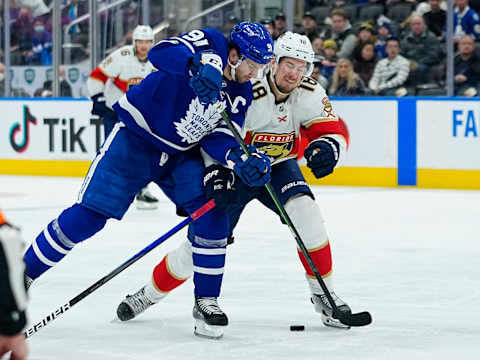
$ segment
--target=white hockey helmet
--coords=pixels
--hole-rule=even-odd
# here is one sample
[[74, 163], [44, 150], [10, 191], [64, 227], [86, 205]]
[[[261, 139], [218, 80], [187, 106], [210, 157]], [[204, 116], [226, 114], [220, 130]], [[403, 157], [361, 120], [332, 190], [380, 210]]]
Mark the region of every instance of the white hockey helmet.
[[314, 58], [315, 54], [310, 41], [307, 36], [288, 31], [275, 41], [274, 47], [275, 61], [277, 65], [282, 57], [289, 57], [305, 61], [307, 65], [307, 69], [304, 76], [310, 76], [314, 67]]
[[137, 40], [149, 40], [153, 42], [154, 40], [154, 36], [153, 31], [151, 27], [147, 25], [138, 25], [134, 30], [132, 36], [132, 41], [135, 46], [136, 39]]

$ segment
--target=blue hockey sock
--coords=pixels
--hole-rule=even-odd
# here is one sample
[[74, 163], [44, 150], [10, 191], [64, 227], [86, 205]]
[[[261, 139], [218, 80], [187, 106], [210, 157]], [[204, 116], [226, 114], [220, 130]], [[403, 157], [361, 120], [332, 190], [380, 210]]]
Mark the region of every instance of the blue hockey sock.
[[[218, 297], [220, 293], [224, 270], [226, 251], [226, 239], [224, 239], [213, 241], [220, 247], [207, 247], [198, 243], [198, 238], [196, 238], [197, 241], [192, 244], [194, 277], [195, 291], [195, 295], [199, 297]], [[209, 243], [213, 243], [210, 239]], [[209, 244], [210, 246], [215, 244]]]
[[48, 224], [46, 228], [38, 235], [27, 250], [24, 256], [24, 260], [26, 265], [26, 273], [31, 279], [35, 279], [62, 260], [69, 251], [78, 243], [90, 237], [103, 228], [107, 219], [105, 216], [90, 210], [78, 204], [76, 204], [71, 207], [63, 211], [59, 217]]

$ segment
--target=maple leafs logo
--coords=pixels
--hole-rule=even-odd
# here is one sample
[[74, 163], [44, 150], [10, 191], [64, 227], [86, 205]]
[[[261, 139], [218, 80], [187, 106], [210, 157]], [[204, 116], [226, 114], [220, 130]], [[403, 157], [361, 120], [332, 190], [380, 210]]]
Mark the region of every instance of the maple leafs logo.
[[182, 138], [182, 142], [186, 142], [190, 144], [198, 142], [204, 136], [211, 132], [216, 126], [221, 119], [220, 112], [224, 110], [226, 106], [225, 100], [218, 104], [209, 104], [205, 110], [205, 105], [201, 104], [197, 96], [192, 100], [186, 113], [185, 117], [180, 119], [180, 122], [174, 122], [175, 127], [178, 135]]

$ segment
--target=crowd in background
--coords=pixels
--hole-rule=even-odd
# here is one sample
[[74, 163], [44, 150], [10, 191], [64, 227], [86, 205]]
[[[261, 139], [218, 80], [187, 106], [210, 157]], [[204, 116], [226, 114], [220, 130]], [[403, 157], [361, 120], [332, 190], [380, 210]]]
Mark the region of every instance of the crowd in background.
[[[445, 37], [446, 33], [446, 0], [417, 1], [413, 0], [305, 0], [305, 6], [307, 10], [296, 30], [310, 38], [316, 55], [316, 64], [313, 76], [334, 96], [383, 95], [395, 96], [414, 95], [445, 95], [446, 53]], [[479, 96], [480, 84], [480, 0], [454, 0], [454, 41], [455, 47], [454, 70], [455, 94], [459, 96]], [[274, 19], [264, 19], [263, 23], [267, 25], [276, 39], [286, 30], [286, 14], [278, 13]]]
[[[34, 9], [25, 7], [17, 0], [10, 0], [10, 49], [12, 65], [41, 65], [48, 66], [52, 65], [52, 13], [49, 8], [46, 13], [36, 14]], [[139, 22], [141, 10], [139, 1], [128, 1], [122, 6], [103, 13], [99, 15], [101, 42], [108, 48], [117, 47], [128, 42], [131, 31]], [[72, 52], [71, 63], [77, 63], [88, 58], [88, 31], [89, 21], [87, 19], [68, 27], [68, 45]], [[88, 0], [61, 0], [61, 22], [63, 30], [73, 21], [88, 13]], [[160, 22], [158, 8], [162, 6], [163, 0], [151, 0], [151, 22]], [[115, 12], [121, 12], [120, 18], [122, 23], [121, 29], [127, 29], [119, 41], [116, 31], [119, 27], [115, 23], [119, 18]], [[3, 35], [0, 40], [0, 54], [3, 58]], [[109, 3], [109, 0], [98, 1], [99, 6]], [[67, 40], [62, 31], [62, 44], [66, 44]], [[52, 0], [43, 0], [47, 3], [51, 4]], [[1, 29], [3, 34], [4, 28], [2, 20]]]
[[[314, 77], [334, 96], [383, 95], [395, 96], [414, 95], [445, 95], [446, 51], [445, 39], [446, 31], [446, 0], [305, 0], [305, 12], [301, 21], [294, 30], [310, 37], [316, 56]], [[455, 47], [454, 70], [455, 94], [459, 96], [480, 96], [480, 0], [454, 0], [454, 39]], [[39, 65], [50, 66], [52, 61], [51, 13], [34, 17], [32, 11], [11, 0], [11, 65]], [[88, 20], [70, 27], [72, 64], [88, 59]], [[61, 20], [64, 27], [74, 19], [88, 11], [88, 2], [84, 0], [63, 0]], [[286, 16], [280, 11], [271, 19], [263, 19], [262, 23], [268, 27], [274, 38], [278, 38], [287, 29]], [[140, 17], [138, 3], [133, 1], [124, 6], [122, 18], [126, 29], [133, 29]], [[100, 20], [105, 28], [112, 27], [112, 31], [103, 31], [104, 43], [123, 45], [129, 41], [128, 34], [117, 44], [113, 38], [113, 26], [105, 14]], [[239, 21], [232, 17], [226, 20], [225, 28]], [[153, 6], [161, 6], [162, 1], [152, 1]], [[0, 59], [0, 81], [2, 77], [3, 67]], [[153, 24], [161, 19], [151, 19]]]

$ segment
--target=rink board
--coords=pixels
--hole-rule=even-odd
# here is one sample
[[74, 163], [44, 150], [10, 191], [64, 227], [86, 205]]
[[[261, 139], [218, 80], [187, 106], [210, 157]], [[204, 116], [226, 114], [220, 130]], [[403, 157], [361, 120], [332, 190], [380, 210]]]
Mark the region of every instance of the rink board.
[[[369, 98], [333, 98], [332, 103], [336, 111], [347, 123], [350, 134], [350, 146], [346, 159], [334, 174], [324, 179], [315, 179], [308, 168], [301, 167], [310, 184], [389, 187], [402, 186], [413, 186], [426, 188], [480, 189], [480, 101], [461, 98]], [[0, 114], [4, 114], [0, 126], [0, 174], [68, 176], [84, 176], [103, 139], [103, 125], [100, 120], [90, 115], [91, 103], [88, 99], [25, 99], [0, 99]]]

